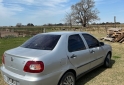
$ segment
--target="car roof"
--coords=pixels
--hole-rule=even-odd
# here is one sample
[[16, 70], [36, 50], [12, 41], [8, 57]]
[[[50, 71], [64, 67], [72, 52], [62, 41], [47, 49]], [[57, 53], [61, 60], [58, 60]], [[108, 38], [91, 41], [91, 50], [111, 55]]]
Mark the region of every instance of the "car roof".
[[57, 35], [61, 35], [70, 34], [68, 35], [74, 34], [78, 34], [82, 33], [85, 34], [89, 34], [85, 32], [75, 31], [55, 31], [57, 32], [53, 32], [43, 33], [44, 34], [52, 34]]

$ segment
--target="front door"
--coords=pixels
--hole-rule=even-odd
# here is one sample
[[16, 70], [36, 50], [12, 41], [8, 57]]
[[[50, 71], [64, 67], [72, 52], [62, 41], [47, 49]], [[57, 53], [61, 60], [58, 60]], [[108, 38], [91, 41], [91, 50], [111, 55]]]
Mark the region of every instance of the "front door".
[[90, 57], [91, 61], [91, 65], [90, 68], [92, 68], [102, 63], [104, 59], [104, 53], [102, 52], [104, 52], [102, 47], [100, 45], [99, 41], [95, 38], [92, 36], [88, 34], [82, 34], [86, 41], [88, 45], [91, 56]]

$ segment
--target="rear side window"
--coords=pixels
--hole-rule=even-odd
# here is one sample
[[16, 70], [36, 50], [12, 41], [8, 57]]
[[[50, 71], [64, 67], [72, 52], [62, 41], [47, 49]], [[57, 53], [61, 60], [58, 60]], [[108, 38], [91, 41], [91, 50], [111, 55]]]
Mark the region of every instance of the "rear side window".
[[57, 43], [60, 38], [61, 35], [55, 35], [43, 34], [39, 34], [33, 37], [27, 41], [22, 45], [21, 46], [21, 47], [33, 49], [46, 50], [53, 50]]
[[68, 51], [71, 52], [82, 50], [86, 49], [86, 48], [83, 41], [82, 40], [79, 34], [77, 34], [69, 36], [68, 43]]
[[99, 41], [92, 36], [88, 34], [82, 34], [84, 37], [89, 47], [90, 48], [99, 47]]

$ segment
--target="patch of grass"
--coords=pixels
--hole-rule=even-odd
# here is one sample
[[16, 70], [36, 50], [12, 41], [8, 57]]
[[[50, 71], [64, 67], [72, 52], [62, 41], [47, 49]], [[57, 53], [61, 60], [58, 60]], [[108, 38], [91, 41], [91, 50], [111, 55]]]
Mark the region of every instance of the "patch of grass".
[[[108, 44], [112, 46], [112, 68], [107, 69], [102, 67], [96, 69], [85, 75], [79, 79], [76, 83], [76, 85], [124, 85], [124, 80], [123, 82], [124, 76], [124, 44], [116, 43], [114, 43], [106, 41], [101, 41], [104, 42], [106, 44]], [[0, 56], [2, 56], [3, 52], [6, 50], [16, 47], [20, 45], [28, 39], [30, 37], [25, 37], [27, 38], [16, 38], [4, 39], [0, 39]], [[106, 36], [106, 32], [90, 31], [86, 31], [93, 35], [98, 39], [102, 38], [100, 37], [104, 37]], [[0, 78], [0, 85], [7, 85], [4, 82], [2, 78]], [[1, 63], [1, 59], [0, 61]]]
[[116, 59], [117, 58], [122, 58], [118, 56], [114, 56], [112, 57]]
[[17, 38], [6, 38], [0, 39], [0, 64], [1, 62], [1, 57], [5, 51], [16, 47], [19, 46], [28, 39], [30, 38], [28, 37], [21, 37]]

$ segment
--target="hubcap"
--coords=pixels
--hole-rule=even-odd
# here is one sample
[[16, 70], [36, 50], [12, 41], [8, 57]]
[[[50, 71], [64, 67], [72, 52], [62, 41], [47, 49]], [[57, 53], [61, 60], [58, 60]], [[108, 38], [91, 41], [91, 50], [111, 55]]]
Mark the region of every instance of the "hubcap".
[[60, 85], [74, 85], [74, 81], [75, 83], [73, 76], [67, 76], [61, 83]]

